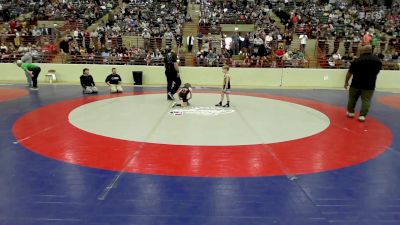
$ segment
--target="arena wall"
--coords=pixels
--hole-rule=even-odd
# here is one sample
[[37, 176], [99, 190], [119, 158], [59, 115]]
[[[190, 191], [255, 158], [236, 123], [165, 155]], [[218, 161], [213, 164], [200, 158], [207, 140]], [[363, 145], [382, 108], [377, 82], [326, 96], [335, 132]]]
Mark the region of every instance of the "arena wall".
[[[315, 69], [277, 68], [231, 68], [232, 85], [236, 86], [245, 87], [263, 88], [274, 87], [313, 88], [342, 88], [347, 70], [333, 69]], [[141, 66], [111, 65], [71, 64], [39, 64], [42, 69], [39, 79], [39, 83], [47, 83], [45, 76], [50, 68], [56, 70], [57, 78], [57, 83], [72, 83], [79, 84], [79, 77], [82, 73], [83, 68], [88, 67], [98, 86], [104, 84], [105, 77], [111, 72], [111, 68], [116, 67], [125, 85], [129, 85], [133, 84], [133, 80], [132, 71], [143, 71], [143, 85], [165, 85], [165, 81], [164, 68], [160, 66]], [[221, 68], [209, 67], [181, 67], [181, 73], [182, 81], [191, 83], [196, 86], [220, 86], [222, 82], [222, 73]], [[0, 82], [4, 83], [25, 82], [24, 72], [14, 64], [0, 64]], [[399, 71], [389, 71], [385, 70], [380, 72], [377, 84], [378, 89], [400, 89], [400, 75]]]

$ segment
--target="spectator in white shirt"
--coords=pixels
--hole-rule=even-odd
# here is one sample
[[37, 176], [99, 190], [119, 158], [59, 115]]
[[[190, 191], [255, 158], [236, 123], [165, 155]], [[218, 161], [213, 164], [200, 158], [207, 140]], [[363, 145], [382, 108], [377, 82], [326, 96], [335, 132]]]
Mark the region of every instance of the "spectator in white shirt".
[[264, 42], [258, 35], [254, 40], [254, 42], [255, 48], [257, 45], [257, 47], [262, 45]]
[[207, 62], [209, 66], [216, 66], [217, 64], [217, 55], [212, 51], [214, 50], [210, 50], [209, 54], [207, 56]]
[[304, 33], [299, 36], [300, 42], [300, 51], [304, 52], [303, 53], [305, 52], [305, 48], [307, 43], [308, 37], [306, 33]]
[[265, 44], [267, 47], [270, 43], [271, 42], [273, 41], [273, 37], [272, 36], [269, 32], [268, 34], [265, 38]]
[[174, 35], [173, 34], [170, 30], [169, 27], [165, 33], [164, 32], [164, 37], [166, 41], [166, 44], [170, 47], [171, 47], [173, 39], [174, 39]]
[[150, 32], [146, 29], [144, 29], [144, 33], [143, 31], [142, 35], [144, 42], [144, 49], [147, 51], [149, 49], [150, 45], [150, 40], [151, 36]]
[[34, 29], [32, 31], [32, 36], [39, 37], [37, 36], [41, 36], [42, 33], [40, 29], [36, 27], [34, 27]]

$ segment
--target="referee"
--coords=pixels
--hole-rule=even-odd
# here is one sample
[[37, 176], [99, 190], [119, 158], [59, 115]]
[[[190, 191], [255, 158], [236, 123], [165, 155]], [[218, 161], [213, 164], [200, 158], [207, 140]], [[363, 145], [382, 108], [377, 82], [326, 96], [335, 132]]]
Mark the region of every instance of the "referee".
[[166, 52], [164, 58], [165, 69], [165, 73], [167, 80], [167, 99], [170, 100], [174, 100], [174, 95], [178, 90], [181, 84], [181, 81], [179, 71], [179, 67], [176, 53], [172, 52], [169, 46], [166, 46]]

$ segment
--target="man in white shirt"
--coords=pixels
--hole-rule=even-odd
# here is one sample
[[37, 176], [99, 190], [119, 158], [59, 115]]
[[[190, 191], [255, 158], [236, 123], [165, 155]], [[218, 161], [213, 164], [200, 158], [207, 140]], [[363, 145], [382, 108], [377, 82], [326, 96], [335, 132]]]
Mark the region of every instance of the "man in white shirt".
[[299, 36], [300, 42], [300, 51], [304, 53], [305, 52], [305, 48], [307, 43], [308, 37], [306, 33], [304, 33]]
[[173, 38], [174, 40], [174, 36], [173, 34], [170, 30], [169, 27], [165, 33], [164, 32], [164, 37], [166, 42], [166, 46], [167, 44], [171, 49]]
[[187, 38], [187, 42], [188, 52], [192, 52], [192, 50], [194, 43], [194, 37], [191, 35], [190, 34]]
[[144, 47], [146, 51], [147, 51], [150, 46], [150, 40], [151, 36], [150, 32], [146, 29], [145, 28], [142, 34], [142, 35], [144, 42]]
[[265, 38], [265, 45], [268, 46], [269, 45], [272, 40], [273, 42], [273, 38], [271, 34], [269, 32], [268, 34]]
[[337, 52], [335, 52], [332, 56], [333, 59], [336, 60], [341, 60], [341, 55]]
[[263, 38], [260, 38], [258, 35], [254, 40], [254, 45], [258, 47], [264, 43], [265, 42], [261, 39]]
[[75, 38], [78, 37], [79, 31], [79, 30], [80, 29], [76, 28], [73, 34], [73, 35]]
[[42, 35], [41, 30], [35, 26], [33, 30], [32, 28], [32, 36], [33, 36], [37, 37]]

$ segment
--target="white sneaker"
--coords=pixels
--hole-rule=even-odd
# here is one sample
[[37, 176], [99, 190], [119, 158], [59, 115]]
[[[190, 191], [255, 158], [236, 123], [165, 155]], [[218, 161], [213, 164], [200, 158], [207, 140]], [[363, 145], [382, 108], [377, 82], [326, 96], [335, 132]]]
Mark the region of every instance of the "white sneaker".
[[348, 112], [346, 113], [347, 117], [352, 118], [353, 118], [355, 114], [353, 113]]
[[173, 95], [169, 92], [168, 91], [168, 95], [173, 101], [175, 99]]
[[34, 91], [38, 91], [38, 88], [32, 88], [34, 87], [30, 88], [30, 90]]
[[360, 122], [364, 122], [366, 120], [365, 116], [359, 116], [358, 119]]

